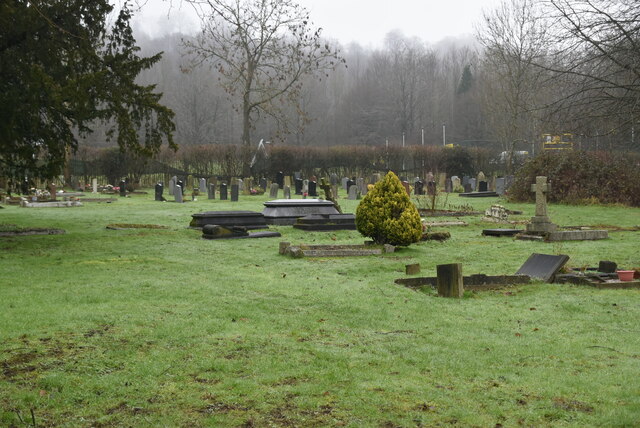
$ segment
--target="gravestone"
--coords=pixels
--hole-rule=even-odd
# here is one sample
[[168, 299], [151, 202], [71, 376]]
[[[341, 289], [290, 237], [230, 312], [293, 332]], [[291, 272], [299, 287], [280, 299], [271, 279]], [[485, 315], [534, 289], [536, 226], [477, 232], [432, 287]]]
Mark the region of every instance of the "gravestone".
[[253, 183], [251, 178], [245, 178], [243, 182], [243, 194], [246, 195], [250, 195], [252, 189]]
[[183, 195], [181, 186], [180, 186], [176, 184], [175, 188], [174, 199], [175, 197], [175, 202], [179, 203], [183, 203]]
[[358, 190], [357, 185], [353, 184], [355, 185], [351, 185], [348, 190], [348, 199], [351, 200], [357, 200], [358, 198]]
[[51, 196], [50, 197], [54, 202], [56, 199], [57, 193], [57, 189], [55, 184], [51, 183], [47, 186], [47, 188]]
[[367, 186], [366, 186], [364, 178], [361, 177], [356, 179], [356, 184], [358, 188], [359, 193], [362, 195], [366, 195], [367, 191]]
[[468, 176], [463, 176], [462, 182], [462, 186], [466, 186], [465, 185], [470, 183], [470, 177]]
[[265, 178], [261, 178], [259, 181], [259, 185], [262, 189], [262, 190], [266, 192], [267, 186], [267, 180]]
[[232, 184], [231, 187], [231, 201], [233, 202], [237, 202], [239, 199], [239, 194], [240, 188], [239, 184]]
[[330, 178], [330, 185], [333, 186], [337, 185], [338, 183], [338, 178], [337, 174], [333, 173], [331, 173]]
[[271, 198], [277, 198], [278, 196], [279, 187], [278, 183], [272, 183], [271, 186], [269, 196]]
[[438, 176], [438, 187], [441, 188], [441, 189], [446, 187], [447, 176], [446, 173], [439, 173]]
[[215, 184], [213, 183], [209, 183], [208, 190], [208, 199], [213, 200], [211, 199], [215, 199]]
[[467, 182], [463, 187], [464, 187], [464, 193], [471, 193], [473, 189], [471, 183]]
[[206, 212], [192, 214], [192, 219], [189, 225], [192, 228], [201, 228], [207, 225], [217, 225], [229, 227], [239, 226], [244, 227], [247, 229], [255, 229], [268, 228], [266, 222], [262, 213], [247, 211], [208, 211]]
[[283, 189], [284, 187], [284, 173], [281, 171], [279, 171], [276, 175], [275, 183], [280, 187], [278, 188]]
[[462, 264], [458, 263], [454, 264], [445, 264], [436, 266], [437, 272], [437, 285], [438, 295], [442, 297], [447, 297], [462, 298], [464, 292], [463, 285]]
[[162, 182], [158, 182], [155, 186], [155, 201], [164, 201], [163, 192], [163, 184]]
[[349, 181], [351, 180], [347, 177], [343, 177], [341, 181], [341, 186], [344, 190], [348, 191]]
[[479, 191], [479, 186], [481, 181], [486, 181], [486, 177], [484, 173], [481, 171], [480, 171], [477, 176], [476, 179], [476, 184], [478, 187], [473, 186], [475, 187], [473, 188]]
[[285, 185], [284, 188], [283, 194], [285, 199], [291, 199], [291, 189], [289, 185]]
[[206, 179], [202, 178], [200, 178], [199, 183], [199, 192], [203, 194], [207, 192], [207, 186]]
[[316, 197], [318, 196], [317, 191], [317, 182], [315, 181], [310, 181], [309, 184], [309, 196], [312, 197]]
[[183, 181], [182, 180], [178, 180], [176, 183], [176, 192], [178, 186], [180, 187], [180, 191], [182, 195], [184, 195], [185, 187], [185, 185]]
[[445, 192], [447, 193], [451, 193], [453, 190], [452, 181], [450, 180], [446, 180], [445, 183]]
[[476, 180], [475, 178], [471, 178], [469, 179], [469, 183], [470, 185], [472, 190], [470, 191], [475, 191], [476, 189]]
[[169, 181], [169, 194], [173, 196], [175, 192], [175, 187], [177, 179], [174, 175]]
[[536, 193], [536, 199], [535, 216], [531, 218], [530, 222], [526, 228], [527, 233], [538, 234], [546, 234], [555, 231], [557, 227], [550, 219], [548, 216], [547, 205], [547, 194], [551, 189], [550, 183], [547, 183], [547, 177], [543, 176], [536, 176], [536, 183], [531, 185], [531, 191]]
[[408, 182], [406, 181], [402, 181], [402, 184], [405, 190], [409, 196], [411, 195], [410, 192], [410, 186]]
[[421, 180], [417, 180], [414, 184], [414, 194], [417, 195], [424, 195], [424, 182]]
[[298, 195], [302, 195], [303, 180], [300, 178], [295, 178], [294, 182], [295, 190], [295, 194]]
[[126, 182], [123, 180], [122, 179], [119, 183], [119, 191], [120, 197], [125, 197], [126, 195]]
[[265, 208], [263, 212], [267, 224], [288, 225], [293, 225], [298, 218], [313, 214], [328, 214], [326, 215], [340, 214], [332, 202], [328, 200], [314, 199], [282, 199], [264, 202]]
[[228, 200], [227, 185], [226, 183], [221, 183], [220, 186], [220, 200]]
[[478, 184], [478, 191], [480, 192], [484, 192], [488, 191], [488, 185], [487, 181], [480, 181]]
[[534, 253], [527, 260], [516, 273], [516, 275], [527, 275], [533, 278], [537, 278], [542, 280], [545, 282], [552, 282], [556, 274], [566, 263], [569, 259], [569, 256], [565, 255], [550, 255]]
[[302, 173], [299, 171], [295, 172], [294, 173], [294, 180], [302, 179]]
[[452, 185], [452, 191], [459, 191], [459, 189], [461, 186], [461, 181], [459, 177], [455, 176], [454, 175], [451, 179]]
[[427, 194], [433, 196], [436, 192], [436, 182], [432, 180], [427, 182]]
[[94, 194], [98, 193], [98, 185], [97, 180], [98, 179], [94, 178], [92, 180], [92, 193], [94, 193]]
[[308, 179], [304, 179], [302, 183], [302, 194], [306, 196], [310, 195], [309, 194], [309, 181]]
[[495, 191], [498, 195], [502, 195], [501, 196], [505, 194], [505, 178], [497, 178], [496, 181], [495, 187]]

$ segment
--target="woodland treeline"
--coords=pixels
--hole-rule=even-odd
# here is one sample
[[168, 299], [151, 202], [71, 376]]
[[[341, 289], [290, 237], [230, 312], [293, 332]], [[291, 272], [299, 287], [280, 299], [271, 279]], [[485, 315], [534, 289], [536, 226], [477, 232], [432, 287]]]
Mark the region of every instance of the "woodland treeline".
[[[255, 147], [260, 139], [276, 144], [303, 146], [357, 145], [377, 146], [428, 145], [456, 144], [502, 150], [540, 151], [541, 134], [573, 133], [576, 148], [599, 150], [633, 150], [638, 148], [636, 129], [638, 118], [640, 86], [640, 45], [639, 38], [640, 6], [631, 0], [566, 0], [546, 2], [527, 0], [509, 0], [479, 19], [475, 38], [442, 41], [430, 44], [397, 31], [388, 34], [382, 47], [374, 49], [354, 44], [337, 47], [345, 63], [322, 75], [302, 78], [300, 95], [282, 108], [287, 120], [263, 114], [254, 118], [251, 146]], [[178, 33], [160, 38], [151, 39], [138, 35], [137, 40], [145, 56], [164, 51], [162, 59], [151, 69], [142, 72], [138, 80], [145, 84], [155, 83], [164, 96], [161, 100], [175, 112], [176, 141], [180, 146], [211, 144], [239, 144], [242, 133], [241, 111], [234, 107], [234, 97], [220, 85], [222, 77], [213, 65], [195, 66], [187, 48], [190, 37]], [[85, 142], [91, 145], [102, 144], [101, 132], [97, 132]], [[328, 43], [335, 44], [326, 33]]]

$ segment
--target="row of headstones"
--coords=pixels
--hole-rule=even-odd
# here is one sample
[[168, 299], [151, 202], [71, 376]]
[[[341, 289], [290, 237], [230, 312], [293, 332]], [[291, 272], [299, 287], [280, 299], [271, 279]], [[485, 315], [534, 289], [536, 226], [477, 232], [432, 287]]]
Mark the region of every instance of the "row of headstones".
[[[433, 180], [433, 176], [428, 176], [426, 181], [421, 180], [418, 176], [414, 180], [414, 195], [433, 195], [437, 190], [438, 186], [448, 193], [455, 192], [462, 190], [467, 193], [475, 191], [481, 192], [494, 191], [500, 195], [505, 194], [506, 190], [510, 187], [514, 180], [514, 176], [498, 177], [494, 177], [490, 180], [487, 180], [482, 172], [475, 178], [465, 176], [461, 179], [457, 176], [453, 176], [447, 180], [446, 174], [439, 174], [439, 183]], [[409, 182], [403, 179], [403, 184], [409, 193]]]

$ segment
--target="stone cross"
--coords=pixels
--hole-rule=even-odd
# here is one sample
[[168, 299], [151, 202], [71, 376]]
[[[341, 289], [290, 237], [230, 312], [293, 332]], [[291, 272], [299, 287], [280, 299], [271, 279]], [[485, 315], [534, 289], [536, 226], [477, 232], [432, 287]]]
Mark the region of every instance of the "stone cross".
[[531, 185], [531, 191], [536, 193], [536, 204], [535, 215], [538, 217], [547, 217], [547, 204], [546, 195], [551, 189], [550, 183], [547, 183], [547, 177], [543, 176], [536, 176], [536, 183]]

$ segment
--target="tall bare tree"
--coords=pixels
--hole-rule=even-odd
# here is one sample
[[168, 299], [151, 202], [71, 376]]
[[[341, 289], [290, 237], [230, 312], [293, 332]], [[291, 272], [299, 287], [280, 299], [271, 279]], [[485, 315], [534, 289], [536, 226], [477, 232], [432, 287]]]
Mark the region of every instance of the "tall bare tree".
[[[197, 64], [210, 63], [222, 75], [221, 84], [234, 100], [243, 120], [242, 144], [248, 146], [251, 142], [251, 131], [254, 121], [261, 115], [269, 117], [276, 121], [283, 132], [289, 132], [285, 106], [298, 103], [303, 77], [307, 75], [325, 73], [337, 66], [340, 61], [337, 50], [321, 40], [321, 30], [313, 27], [306, 10], [291, 0], [219, 0], [195, 1], [190, 2], [198, 6], [202, 17], [202, 33], [193, 41], [189, 41], [185, 44], [195, 56]], [[244, 170], [248, 173], [248, 159]]]

